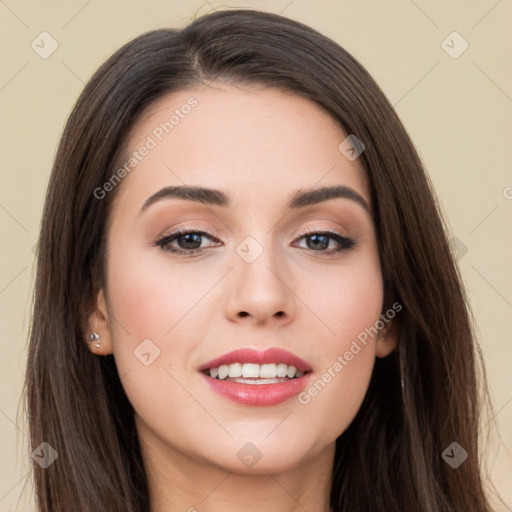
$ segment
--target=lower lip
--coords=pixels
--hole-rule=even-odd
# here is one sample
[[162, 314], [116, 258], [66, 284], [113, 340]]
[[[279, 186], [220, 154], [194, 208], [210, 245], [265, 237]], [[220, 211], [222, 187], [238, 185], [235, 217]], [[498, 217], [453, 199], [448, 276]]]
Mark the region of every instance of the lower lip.
[[270, 384], [244, 384], [212, 378], [204, 373], [200, 373], [212, 390], [226, 398], [242, 405], [255, 406], [272, 406], [283, 402], [298, 394], [303, 390], [310, 378], [311, 372], [299, 378], [295, 378], [285, 382]]

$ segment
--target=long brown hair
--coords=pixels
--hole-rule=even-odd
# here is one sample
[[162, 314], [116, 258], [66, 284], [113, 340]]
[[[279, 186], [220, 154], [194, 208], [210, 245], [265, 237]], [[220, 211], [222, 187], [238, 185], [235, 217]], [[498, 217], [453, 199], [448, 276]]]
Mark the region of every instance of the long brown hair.
[[[219, 77], [232, 83], [259, 84], [293, 92], [316, 103], [336, 119], [347, 134], [354, 134], [366, 145], [361, 157], [370, 191], [384, 283], [385, 305], [397, 301], [404, 307], [399, 316], [401, 333], [397, 350], [390, 356], [377, 360], [367, 394], [354, 422], [337, 438], [330, 502], [335, 512], [489, 512], [482, 481], [478, 429], [480, 414], [478, 376], [479, 353], [467, 298], [432, 188], [415, 148], [385, 95], [361, 64], [335, 42], [303, 24], [278, 15], [250, 10], [226, 10], [200, 17], [181, 30], [163, 29], [143, 34], [122, 47], [102, 65], [86, 85], [67, 122], [58, 149], [47, 192], [39, 241], [35, 294], [26, 379], [26, 395], [32, 450], [45, 441], [58, 452], [58, 458], [46, 470], [33, 462], [38, 510], [47, 512], [140, 512], [151, 510], [147, 478], [133, 419], [134, 411], [122, 387], [112, 355], [97, 358], [85, 347], [85, 318], [95, 294], [104, 283], [105, 234], [111, 205], [119, 186], [99, 201], [93, 191], [110, 179], [119, 165], [129, 131], [145, 108], [164, 94], [200, 86]], [[455, 441], [470, 455], [456, 470], [443, 459], [442, 452]]]

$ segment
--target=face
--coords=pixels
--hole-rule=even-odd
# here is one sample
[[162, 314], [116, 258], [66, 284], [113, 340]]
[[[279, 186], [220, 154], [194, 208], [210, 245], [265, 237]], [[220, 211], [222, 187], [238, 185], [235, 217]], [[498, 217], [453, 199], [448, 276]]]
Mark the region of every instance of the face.
[[[91, 328], [102, 335], [101, 349], [91, 348], [98, 356], [112, 352], [126, 393], [135, 410], [137, 430], [143, 443], [157, 448], [160, 456], [193, 460], [238, 472], [277, 471], [299, 465], [326, 451], [353, 420], [365, 396], [376, 356], [388, 355], [396, 341], [388, 331], [393, 322], [386, 323], [384, 338], [368, 334], [383, 312], [383, 285], [370, 199], [359, 159], [350, 159], [338, 148], [347, 135], [321, 108], [302, 98], [273, 89], [219, 84], [204, 89], [174, 93], [152, 104], [138, 122], [129, 139], [125, 169], [109, 219], [106, 261], [106, 286], [97, 297], [98, 308], [90, 315]], [[290, 353], [273, 353], [256, 368], [252, 353], [238, 354], [227, 370], [251, 372], [291, 371], [297, 357], [308, 365], [303, 376], [270, 385], [215, 381], [202, 370], [209, 362], [235, 350], [250, 349], [260, 353], [273, 347]], [[177, 198], [162, 189], [186, 186], [218, 190], [195, 200], [193, 193]], [[326, 187], [337, 187], [340, 192], [323, 201], [318, 195], [290, 204], [294, 196]], [[252, 467], [247, 456], [262, 457]]]

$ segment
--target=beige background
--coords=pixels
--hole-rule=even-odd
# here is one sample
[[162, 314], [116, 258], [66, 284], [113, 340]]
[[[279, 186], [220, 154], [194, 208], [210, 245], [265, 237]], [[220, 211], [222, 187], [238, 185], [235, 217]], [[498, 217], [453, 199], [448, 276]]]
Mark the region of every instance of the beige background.
[[[30, 467], [26, 422], [19, 404], [26, 355], [34, 264], [34, 254], [46, 186], [60, 133], [74, 103], [90, 75], [113, 51], [139, 33], [160, 27], [181, 27], [197, 15], [228, 6], [248, 6], [276, 12], [308, 24], [339, 42], [372, 73], [398, 111], [428, 170], [455, 238], [461, 268], [478, 325], [501, 441], [496, 432], [492, 434], [488, 464], [493, 480], [510, 507], [512, 503], [512, 392], [510, 373], [512, 300], [512, 35], [512, 1], [415, 1], [252, 1], [233, 3], [194, 1], [36, 1], [0, 0], [0, 106], [2, 117], [0, 140], [1, 181], [0, 198], [1, 263], [0, 282], [1, 334], [0, 454], [0, 511], [34, 511], [29, 485], [23, 492], [23, 483]], [[40, 57], [30, 45], [45, 30], [58, 42], [58, 48], [47, 60]], [[441, 44], [455, 30], [470, 46], [457, 58], [450, 57]], [[462, 50], [463, 41], [452, 35], [443, 46], [453, 53]]]

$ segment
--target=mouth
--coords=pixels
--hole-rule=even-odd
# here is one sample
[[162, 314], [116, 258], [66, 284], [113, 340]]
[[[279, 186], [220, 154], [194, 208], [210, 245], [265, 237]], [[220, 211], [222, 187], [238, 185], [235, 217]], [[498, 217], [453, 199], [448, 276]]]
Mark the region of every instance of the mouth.
[[295, 366], [284, 363], [270, 363], [266, 364], [246, 363], [242, 363], [236, 362], [229, 365], [225, 364], [218, 367], [208, 368], [202, 371], [206, 375], [214, 379], [243, 384], [255, 385], [274, 384], [297, 379], [311, 372], [298, 370]]
[[307, 362], [290, 352], [277, 348], [270, 348], [263, 352], [252, 349], [239, 349], [208, 362], [201, 366], [199, 370], [209, 387], [218, 394], [228, 399], [243, 405], [262, 406], [276, 405], [289, 399], [300, 392], [306, 385], [313, 370]]

